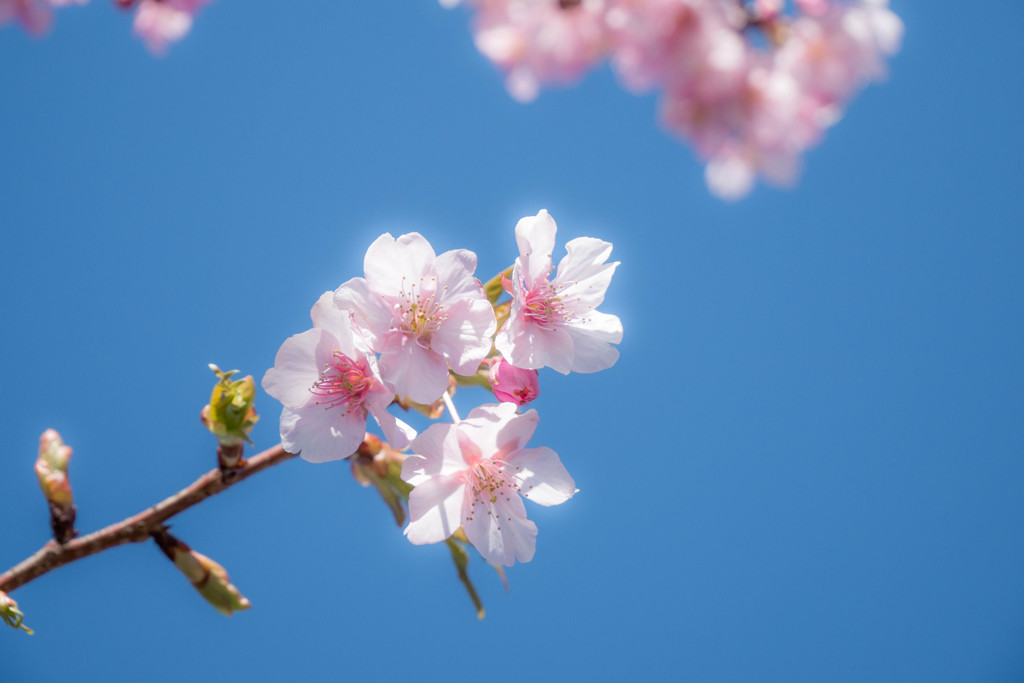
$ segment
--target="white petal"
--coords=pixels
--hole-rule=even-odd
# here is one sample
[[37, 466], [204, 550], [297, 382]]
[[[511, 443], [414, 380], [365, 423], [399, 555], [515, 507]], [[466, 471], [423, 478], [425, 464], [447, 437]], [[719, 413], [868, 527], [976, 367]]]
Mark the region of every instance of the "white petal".
[[371, 244], [364, 259], [365, 278], [371, 291], [384, 296], [395, 296], [412, 283], [419, 283], [422, 277], [427, 282], [436, 276], [435, 262], [436, 256], [428, 241], [418, 233], [411, 233], [400, 236], [396, 241], [390, 234], [386, 233]]
[[614, 365], [619, 356], [618, 350], [607, 342], [581, 328], [571, 327], [569, 331], [573, 338], [574, 352], [571, 371], [581, 373], [592, 373], [606, 369]]
[[323, 363], [329, 360], [335, 347], [336, 341], [330, 333], [316, 328], [288, 338], [281, 346], [275, 358], [275, 365], [266, 372], [261, 383], [265, 391], [287, 407], [299, 408], [310, 402], [313, 396], [309, 390], [319, 378]]
[[537, 526], [527, 519], [522, 500], [518, 495], [512, 495], [509, 500], [499, 499], [502, 503], [489, 506], [480, 501], [474, 505], [471, 496], [467, 494], [463, 507], [462, 525], [467, 537], [485, 560], [494, 565], [512, 566], [517, 559], [521, 562], [529, 562], [534, 555]]
[[458, 429], [468, 436], [479, 448], [483, 457], [501, 460], [507, 454], [524, 448], [534, 433], [538, 422], [538, 416], [536, 410], [530, 410], [520, 416], [514, 403], [506, 403], [497, 404], [486, 404], [473, 409], [466, 418], [458, 425]]
[[447, 539], [462, 523], [461, 516], [466, 486], [459, 473], [445, 477], [435, 477], [422, 482], [414, 488], [409, 497], [409, 508], [410, 522], [404, 533], [413, 544], [437, 543]]
[[573, 354], [573, 339], [566, 330], [560, 327], [545, 329], [534, 323], [521, 318], [510, 318], [501, 332], [497, 335], [495, 345], [504, 358], [514, 366], [525, 369], [538, 369], [544, 367], [550, 367], [563, 374], [567, 374], [571, 371]]
[[548, 506], [563, 503], [574, 495], [576, 488], [573, 480], [554, 451], [546, 447], [535, 448], [520, 450], [506, 457], [505, 462], [509, 464], [505, 469], [513, 473], [520, 483], [520, 491], [523, 496], [541, 505]]
[[535, 217], [524, 217], [516, 225], [515, 234], [520, 256], [518, 260], [523, 269], [523, 274], [531, 287], [538, 280], [546, 280], [550, 272], [557, 228], [553, 219], [547, 211], [542, 209]]
[[443, 253], [436, 258], [436, 270], [441, 289], [438, 293], [438, 300], [443, 305], [449, 305], [460, 299], [467, 297], [475, 297], [486, 298], [483, 289], [473, 274], [477, 265], [477, 254], [464, 248]]
[[323, 406], [311, 405], [295, 410], [285, 407], [282, 413], [280, 424], [282, 444], [286, 451], [300, 454], [303, 459], [317, 463], [346, 458], [355, 452], [365, 435], [365, 416], [356, 413], [344, 414], [342, 407], [328, 408]]
[[446, 311], [447, 316], [431, 340], [431, 349], [444, 355], [455, 372], [462, 375], [470, 375], [477, 371], [480, 363], [491, 351], [492, 339], [497, 326], [492, 305], [481, 295], [480, 299], [458, 301]]
[[393, 333], [386, 340], [381, 352], [379, 366], [382, 378], [393, 386], [397, 395], [407, 396], [417, 403], [429, 404], [441, 397], [448, 386], [448, 367], [443, 357], [434, 351], [421, 347], [412, 337], [399, 333]]
[[339, 287], [334, 294], [334, 300], [337, 308], [351, 312], [354, 322], [365, 334], [373, 349], [378, 349], [383, 343], [383, 336], [390, 330], [393, 320], [393, 315], [391, 310], [378, 294], [371, 292], [365, 279], [356, 277], [351, 279]]
[[612, 249], [612, 244], [595, 238], [576, 238], [567, 244], [567, 254], [559, 263], [557, 275], [554, 279], [558, 292], [569, 305], [573, 312], [579, 313], [596, 308], [602, 303], [618, 262], [605, 263]]
[[468, 466], [461, 454], [456, 435], [456, 425], [449, 423], [435, 423], [413, 439], [410, 448], [416, 456], [410, 456], [403, 464], [401, 478], [415, 486], [414, 478], [445, 476], [465, 470]]

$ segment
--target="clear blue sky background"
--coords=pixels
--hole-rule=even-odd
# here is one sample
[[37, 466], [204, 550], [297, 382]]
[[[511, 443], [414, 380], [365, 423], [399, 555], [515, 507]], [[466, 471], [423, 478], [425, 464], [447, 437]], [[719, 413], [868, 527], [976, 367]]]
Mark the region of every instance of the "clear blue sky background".
[[[511, 569], [509, 595], [479, 557], [470, 565], [489, 612], [478, 623], [442, 547], [411, 547], [374, 494], [354, 484], [346, 464], [286, 463], [176, 518], [175, 533], [225, 565], [255, 608], [228, 620], [208, 607], [151, 544], [119, 548], [59, 570], [15, 592], [37, 636], [0, 631], [0, 679], [6, 682], [240, 680], [529, 680], [1018, 681], [1024, 678], [1024, 217], [1021, 200], [1021, 6], [1001, 1], [987, 11], [896, 1], [908, 33], [888, 83], [868, 89], [808, 159], [804, 179], [792, 192], [763, 189], [735, 206], [711, 198], [690, 152], [656, 127], [656, 98], [625, 95], [606, 68], [527, 107], [514, 103], [472, 43], [464, 11], [445, 12], [434, 2], [309, 2], [299, 11], [281, 3], [217, 0], [202, 13], [193, 33], [165, 59], [152, 59], [129, 34], [129, 18], [100, 1], [60, 13], [52, 36], [37, 42], [10, 27], [0, 31], [0, 307], [3, 311], [0, 486], [0, 565], [12, 566], [46, 541], [49, 522], [31, 468], [40, 431], [57, 427], [76, 451], [71, 470], [83, 532], [120, 520], [184, 486], [214, 464], [214, 444], [197, 419], [211, 384], [208, 361], [262, 376], [283, 339], [308, 327], [308, 309], [319, 294], [360, 273], [364, 249], [380, 232], [422, 231], [440, 251], [464, 246], [478, 252], [484, 278], [513, 260], [515, 220], [546, 207], [559, 222], [560, 242], [585, 234], [611, 240], [621, 263], [605, 306], [626, 326], [619, 365], [598, 375], [564, 377], [545, 370], [535, 443], [558, 450], [581, 491], [570, 503], [549, 510], [528, 504], [541, 532], [535, 561]], [[257, 446], [276, 444], [279, 406], [261, 393]], [[485, 397], [468, 389], [455, 398], [464, 413]]]

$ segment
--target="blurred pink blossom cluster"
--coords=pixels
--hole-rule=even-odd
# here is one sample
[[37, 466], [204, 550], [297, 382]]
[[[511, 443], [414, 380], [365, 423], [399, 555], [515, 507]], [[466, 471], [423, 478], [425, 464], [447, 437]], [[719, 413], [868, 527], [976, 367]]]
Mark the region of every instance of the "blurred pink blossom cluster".
[[[521, 219], [514, 230], [519, 254], [513, 265], [483, 285], [475, 276], [477, 255], [462, 248], [438, 254], [421, 234], [381, 235], [366, 251], [363, 277], [355, 277], [321, 296], [311, 310], [312, 329], [286, 339], [262, 381], [263, 388], [284, 405], [279, 428], [284, 448], [314, 463], [347, 458], [360, 449], [369, 417], [378, 424], [389, 443], [389, 453], [411, 448], [400, 469], [400, 479], [410, 485], [408, 538], [415, 544], [443, 542], [462, 528], [465, 536], [492, 565], [507, 565], [532, 559], [537, 529], [526, 517], [521, 496], [547, 506], [563, 502], [575, 494], [575, 485], [553, 450], [526, 446], [538, 423], [537, 411], [519, 412], [519, 408], [539, 396], [538, 368], [550, 367], [560, 372], [597, 372], [616, 363], [623, 329], [618, 317], [598, 311], [618, 263], [607, 263], [613, 245], [590, 236], [572, 239], [556, 269], [552, 260], [557, 225], [543, 209], [538, 215]], [[460, 420], [451, 398], [457, 386], [487, 386], [499, 402], [475, 407], [466, 420]], [[432, 425], [421, 434], [387, 410], [393, 404], [407, 410], [414, 407], [435, 420], [448, 410], [453, 423]]]
[[13, 21], [18, 21], [26, 31], [35, 35], [39, 35], [47, 31], [52, 23], [52, 9], [74, 4], [86, 4], [87, 0], [0, 0], [0, 25]]
[[898, 52], [904, 30], [901, 20], [888, 8], [888, 0], [794, 0], [789, 7], [781, 0], [468, 0], [440, 0], [444, 6], [465, 5], [473, 10], [476, 47], [506, 73], [506, 88], [517, 101], [532, 101], [543, 85], [570, 82], [607, 58], [626, 88], [637, 93], [658, 87], [662, 91], [661, 116], [667, 128], [691, 142], [706, 166], [706, 180], [712, 192], [725, 199], [738, 199], [748, 194], [758, 176], [781, 187], [793, 183], [799, 173], [802, 152], [820, 140], [824, 129], [838, 121], [847, 102], [867, 83], [885, 76], [885, 58]]
[[[194, 16], [203, 5], [207, 4], [212, 0], [114, 0], [115, 4], [123, 9], [135, 8], [133, 31], [142, 40], [153, 54], [163, 55], [170, 44], [183, 38], [190, 31]], [[0, 0], [0, 25], [16, 19], [30, 34], [41, 35], [52, 26], [52, 9], [75, 4], [84, 5], [89, 0]]]

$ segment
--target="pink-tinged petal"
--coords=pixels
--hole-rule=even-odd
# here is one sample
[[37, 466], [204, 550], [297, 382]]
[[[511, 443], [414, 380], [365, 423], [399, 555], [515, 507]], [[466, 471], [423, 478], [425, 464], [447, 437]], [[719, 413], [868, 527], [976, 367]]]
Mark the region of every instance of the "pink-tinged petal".
[[383, 338], [392, 327], [393, 314], [389, 306], [382, 301], [379, 295], [371, 292], [365, 279], [356, 277], [350, 280], [340, 286], [334, 293], [334, 304], [340, 310], [349, 311], [355, 324], [365, 333], [367, 339], [374, 349], [378, 349], [383, 343]]
[[416, 436], [416, 431], [403, 421], [398, 419], [387, 410], [387, 405], [391, 402], [392, 395], [389, 395], [385, 402], [375, 400], [367, 402], [366, 407], [369, 413], [375, 420], [381, 428], [387, 441], [392, 448], [404, 450]]
[[455, 372], [462, 375], [469, 375], [475, 373], [481, 362], [491, 351], [492, 339], [497, 326], [493, 309], [489, 302], [481, 295], [480, 299], [458, 301], [446, 311], [447, 317], [431, 339], [431, 349], [444, 355]]
[[394, 333], [387, 337], [381, 352], [379, 366], [382, 378], [393, 386], [398, 396], [407, 396], [417, 403], [429, 404], [441, 397], [448, 386], [448, 365], [440, 354], [420, 346], [414, 338], [398, 333]]
[[546, 329], [523, 319], [511, 318], [496, 335], [495, 346], [504, 358], [517, 367], [527, 369], [538, 369], [544, 367], [550, 367], [563, 374], [567, 374], [571, 371], [573, 359], [573, 339], [566, 330], [560, 327]]
[[330, 359], [338, 341], [328, 332], [315, 328], [288, 338], [281, 346], [275, 358], [275, 365], [266, 372], [262, 381], [263, 389], [287, 407], [299, 408], [311, 402], [314, 397], [310, 389], [319, 378], [323, 364]]
[[383, 296], [397, 296], [399, 292], [406, 291], [414, 284], [422, 291], [434, 292], [436, 272], [435, 266], [436, 256], [428, 241], [418, 233], [411, 233], [400, 236], [397, 240], [387, 232], [372, 243], [368, 249], [364, 259], [365, 278], [371, 291]]
[[[463, 421], [459, 423], [458, 429], [476, 443], [483, 458], [490, 458], [498, 453], [500, 444], [508, 440], [499, 441], [499, 435], [516, 416], [517, 407], [512, 403], [504, 403], [496, 404], [492, 403], [475, 407]], [[527, 426], [529, 433], [527, 440], [535, 429], [536, 421], [536, 411], [529, 411], [533, 416], [533, 428]]]
[[410, 449], [420, 458], [408, 458], [402, 468], [402, 478], [408, 482], [416, 485], [409, 477], [417, 476], [421, 474], [428, 476], [445, 476], [465, 470], [467, 466], [458, 443], [456, 425], [449, 423], [436, 423], [413, 439]]
[[404, 533], [411, 542], [418, 545], [441, 542], [451, 536], [462, 523], [461, 516], [465, 495], [465, 483], [459, 473], [447, 476], [435, 477], [416, 485], [409, 497], [409, 510], [410, 522]]
[[540, 280], [546, 280], [551, 270], [555, 242], [556, 228], [554, 220], [546, 210], [542, 210], [534, 217], [524, 217], [517, 224], [515, 230], [516, 241], [519, 249], [520, 255], [518, 260], [522, 267], [524, 276], [529, 286]]
[[290, 453], [299, 453], [304, 460], [317, 463], [346, 458], [354, 453], [364, 438], [366, 421], [365, 414], [346, 413], [336, 408], [327, 408], [323, 406], [312, 405], [294, 410], [286, 407], [282, 411], [280, 428], [283, 448]]
[[568, 332], [572, 335], [574, 347], [574, 353], [571, 371], [581, 373], [593, 373], [609, 368], [616, 363], [620, 353], [614, 346], [594, 335], [589, 334], [587, 330], [576, 327], [570, 327]]
[[486, 404], [473, 409], [467, 418], [458, 425], [459, 431], [476, 444], [482, 457], [500, 460], [507, 454], [525, 447], [535, 431], [538, 421], [538, 416], [536, 410], [530, 410], [520, 416], [514, 403], [507, 402], [499, 404]]
[[463, 298], [486, 298], [482, 287], [473, 275], [477, 264], [477, 254], [464, 248], [443, 253], [436, 258], [436, 269], [438, 280], [443, 286], [443, 291], [438, 292], [438, 299], [441, 304], [447, 306]]
[[599, 340], [612, 343], [620, 343], [623, 335], [623, 329], [621, 321], [617, 316], [596, 311], [592, 311], [582, 318], [572, 323], [567, 329], [574, 334], [574, 341], [580, 335], [584, 334]]
[[573, 496], [576, 491], [575, 483], [553, 450], [546, 447], [519, 450], [505, 457], [506, 466], [505, 470], [513, 473], [519, 484], [521, 495], [541, 505], [548, 506], [563, 503]]
[[314, 327], [329, 331], [339, 343], [336, 349], [353, 360], [372, 354], [372, 349], [367, 338], [358, 330], [353, 329], [352, 315], [350, 311], [339, 308], [336, 302], [336, 292], [327, 291], [321, 296], [311, 310], [311, 317]]
[[535, 524], [527, 519], [522, 500], [517, 494], [507, 499], [501, 498], [495, 504], [485, 505], [484, 501], [478, 501], [474, 504], [472, 497], [467, 494], [464, 505], [462, 523], [466, 536], [486, 561], [494, 565], [512, 566], [516, 560], [528, 563], [534, 556], [537, 528]]
[[584, 237], [572, 240], [566, 246], [567, 254], [559, 264], [557, 274], [553, 282], [571, 312], [576, 313], [596, 308], [602, 303], [618, 262], [605, 263], [612, 249], [612, 244], [595, 238]]

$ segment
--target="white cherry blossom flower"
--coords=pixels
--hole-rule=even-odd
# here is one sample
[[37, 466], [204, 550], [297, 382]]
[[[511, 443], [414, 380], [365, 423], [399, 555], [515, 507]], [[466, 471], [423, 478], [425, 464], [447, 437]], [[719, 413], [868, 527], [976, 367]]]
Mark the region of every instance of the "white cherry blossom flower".
[[392, 446], [403, 449], [416, 433], [388, 412], [387, 407], [394, 399], [394, 390], [382, 381], [378, 372], [375, 357], [351, 325], [349, 313], [334, 308], [332, 292], [326, 292], [314, 306], [311, 314], [316, 327], [287, 339], [280, 348], [275, 359], [275, 366], [267, 371], [262, 381], [263, 388], [284, 405], [280, 425], [282, 444], [286, 450], [312, 462], [321, 462], [345, 458], [354, 453], [364, 437], [367, 419], [370, 415], [377, 421]]
[[497, 334], [495, 346], [508, 362], [519, 368], [536, 369], [547, 366], [561, 373], [578, 372], [595, 372], [612, 366], [618, 358], [618, 350], [611, 345], [621, 341], [623, 331], [619, 317], [595, 310], [601, 303], [618, 262], [606, 263], [613, 245], [595, 238], [583, 237], [574, 239], [566, 245], [567, 254], [559, 263], [555, 277], [549, 280], [553, 268], [552, 259], [557, 225], [545, 209], [536, 216], [521, 219], [514, 230], [520, 254], [515, 263], [510, 288], [513, 300], [509, 319]]
[[373, 351], [380, 353], [381, 378], [392, 384], [398, 396], [407, 396], [415, 402], [428, 404], [438, 399], [447, 388], [449, 367], [458, 374], [471, 375], [490, 351], [496, 324], [493, 309], [474, 273], [478, 257], [472, 252], [464, 249], [449, 251], [437, 256], [427, 240], [417, 233], [409, 233], [396, 239], [389, 234], [382, 235], [369, 247], [364, 260], [365, 278], [352, 278], [335, 292], [335, 303], [341, 309], [351, 311], [355, 324], [364, 331]]
[[534, 556], [537, 526], [527, 519], [522, 496], [547, 507], [564, 502], [576, 493], [575, 484], [554, 451], [547, 447], [525, 448], [539, 421], [535, 410], [517, 416], [515, 403], [486, 404], [474, 409], [466, 420], [453, 424], [433, 424], [412, 442], [413, 454], [403, 462], [402, 478], [415, 487], [409, 497], [410, 522], [404, 533], [413, 544], [438, 543], [449, 537], [461, 526], [469, 540], [490, 564], [512, 566], [516, 560], [527, 563]]

